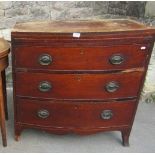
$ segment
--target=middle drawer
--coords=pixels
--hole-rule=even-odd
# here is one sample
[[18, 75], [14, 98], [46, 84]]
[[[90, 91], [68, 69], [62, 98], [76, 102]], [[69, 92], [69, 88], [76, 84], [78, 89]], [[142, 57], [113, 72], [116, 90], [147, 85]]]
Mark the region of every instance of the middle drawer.
[[137, 96], [142, 78], [142, 76], [143, 72], [132, 72], [124, 73], [102, 74], [51, 74], [37, 73], [21, 72], [17, 72], [16, 75], [16, 94], [20, 96], [24, 96], [44, 98], [63, 99], [93, 99], [98, 100], [118, 98], [135, 97]]

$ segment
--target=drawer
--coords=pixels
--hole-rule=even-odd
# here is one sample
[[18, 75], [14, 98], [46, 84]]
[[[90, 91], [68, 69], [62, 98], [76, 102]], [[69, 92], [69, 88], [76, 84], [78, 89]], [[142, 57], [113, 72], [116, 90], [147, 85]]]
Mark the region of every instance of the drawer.
[[141, 82], [143, 73], [143, 72], [138, 71], [140, 72], [117, 73], [109, 74], [49, 74], [39, 73], [21, 72], [17, 72], [15, 76], [16, 76], [16, 95], [23, 96], [37, 97], [41, 98], [64, 99], [93, 99], [98, 100], [103, 99], [101, 100], [116, 98], [120, 98], [133, 97], [137, 96]]
[[99, 127], [105, 127], [125, 125], [129, 125], [133, 116], [134, 108], [136, 107], [135, 105], [135, 101], [131, 101], [111, 102], [74, 102], [52, 101], [42, 101], [36, 100], [22, 99], [18, 98], [17, 101], [18, 106], [17, 107], [17, 121], [20, 122], [27, 124], [30, 124], [42, 126], [64, 127], [88, 127], [92, 128]]
[[148, 45], [120, 45], [116, 46], [103, 47], [79, 48], [65, 48], [39, 47], [35, 46], [31, 47], [19, 47], [15, 48], [15, 60], [16, 58], [15, 64], [17, 68], [39, 69], [42, 70], [118, 70], [132, 68], [140, 67], [145, 65], [146, 57], [148, 53]]

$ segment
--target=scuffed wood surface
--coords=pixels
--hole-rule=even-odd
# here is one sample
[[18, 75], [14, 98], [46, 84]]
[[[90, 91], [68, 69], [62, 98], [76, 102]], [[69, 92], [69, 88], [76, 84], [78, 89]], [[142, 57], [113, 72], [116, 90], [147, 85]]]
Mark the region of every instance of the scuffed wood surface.
[[2, 57], [6, 55], [7, 53], [8, 55], [8, 51], [10, 47], [7, 41], [6, 41], [2, 38], [0, 38], [0, 57]]
[[[16, 24], [13, 30], [11, 31], [16, 32], [39, 32], [58, 33], [64, 33], [83, 32], [110, 32], [125, 31], [142, 30], [146, 30], [153, 29], [152, 27], [146, 26], [142, 24], [132, 20], [126, 19], [109, 19], [105, 20], [101, 20], [75, 21], [54, 21], [32, 22], [22, 23]], [[154, 29], [155, 31], [155, 28]]]

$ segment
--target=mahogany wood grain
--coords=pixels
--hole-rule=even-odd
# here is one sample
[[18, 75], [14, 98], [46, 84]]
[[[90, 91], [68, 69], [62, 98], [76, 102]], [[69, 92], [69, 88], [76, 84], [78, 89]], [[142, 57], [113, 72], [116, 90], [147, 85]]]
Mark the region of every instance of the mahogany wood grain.
[[[76, 128], [70, 127], [72, 128], [68, 127], [64, 127], [60, 128], [59, 127], [55, 127], [49, 126], [51, 127], [42, 126], [30, 124], [26, 124], [22, 123], [22, 125], [20, 122], [16, 122], [15, 125], [15, 140], [18, 141], [20, 140], [22, 131], [26, 129], [31, 129], [42, 130], [42, 131], [54, 134], [61, 135], [73, 133], [73, 134], [77, 134], [81, 136], [93, 134], [100, 132], [108, 131], [107, 132], [113, 131], [117, 131], [122, 132], [120, 131], [125, 130], [127, 131], [130, 127], [127, 125], [114, 126], [108, 127], [95, 127], [95, 126], [92, 128], [88, 128], [78, 127], [80, 128], [74, 127]], [[44, 134], [43, 132], [42, 134]], [[51, 137], [52, 139], [52, 136]]]
[[[133, 97], [137, 96], [137, 94], [139, 90], [139, 84], [141, 81], [143, 72], [133, 72], [125, 73], [103, 74], [61, 74], [63, 75], [57, 74], [53, 74], [35, 73], [21, 72], [17, 72], [16, 75], [16, 95], [20, 96], [39, 97], [43, 98], [64, 99], [90, 99], [99, 100], [119, 98]], [[41, 82], [43, 82], [44, 81], [48, 81], [52, 86], [51, 90], [47, 92], [41, 92], [38, 87]], [[118, 83], [119, 87], [115, 92], [108, 92], [105, 87], [108, 83], [114, 81]]]
[[3, 88], [2, 78], [2, 74], [0, 72], [0, 123], [1, 131], [3, 146], [5, 146], [6, 148], [7, 144], [6, 132], [5, 121], [5, 112], [4, 103]]
[[105, 35], [106, 34], [100, 35], [92, 34], [82, 35], [83, 37], [77, 39], [72, 37], [72, 34], [62, 34], [56, 35], [46, 34], [46, 35], [41, 33], [36, 35], [32, 33], [28, 34], [27, 32], [25, 36], [23, 35], [25, 34], [17, 33], [12, 33], [12, 43], [13, 41], [16, 45], [16, 47], [21, 46], [45, 46], [43, 47], [47, 46], [48, 47], [49, 45], [53, 47], [97, 47], [108, 46], [121, 45], [140, 44], [150, 44], [154, 38], [150, 34], [146, 35], [145, 36], [142, 32], [138, 34], [135, 34], [135, 33], [131, 35], [131, 32], [129, 33], [126, 32], [125, 34], [114, 34], [114, 33], [110, 35], [111, 34]]
[[3, 88], [3, 92], [4, 102], [5, 116], [5, 119], [8, 120], [8, 114], [7, 101], [7, 96], [6, 83], [6, 79], [5, 70], [4, 70], [1, 72], [2, 76], [2, 80], [3, 86], [2, 84]]
[[[128, 45], [106, 46], [102, 47], [82, 48], [77, 47], [71, 48], [65, 48], [44, 47], [35, 46], [25, 47], [18, 47], [15, 49], [16, 55], [16, 68], [22, 68], [42, 70], [96, 70], [117, 70], [122, 69], [120, 70], [139, 67], [143, 67], [144, 66], [146, 61], [146, 57], [149, 53], [149, 44], [136, 44], [138, 45], [130, 44], [132, 45]], [[39, 63], [39, 59], [43, 54], [47, 54], [52, 57], [52, 62], [48, 65], [44, 66]], [[115, 65], [114, 65], [110, 62], [110, 58], [115, 55], [119, 55], [118, 54], [122, 56], [124, 60], [121, 64]], [[143, 48], [145, 49], [140, 49]], [[138, 61], [133, 61], [136, 60]]]
[[[17, 121], [26, 124], [31, 124], [43, 126], [64, 127], [69, 127], [67, 128], [74, 127], [93, 128], [94, 126], [98, 128], [99, 127], [107, 127], [123, 125], [129, 125], [131, 121], [132, 115], [133, 110], [135, 106], [135, 100], [128, 101], [110, 102], [75, 102], [51, 101], [46, 101], [42, 100], [42, 101], [37, 100], [23, 99], [18, 98], [17, 101], [18, 106], [17, 109], [19, 112], [17, 116]], [[104, 110], [112, 110], [113, 115], [112, 118], [105, 120], [101, 118], [101, 114]], [[49, 117], [45, 118], [40, 118], [37, 113], [40, 110], [45, 110], [49, 111]]]
[[5, 119], [8, 119], [7, 102], [6, 98], [7, 98], [6, 92], [6, 88], [5, 73], [5, 69], [7, 68], [8, 64], [8, 55], [10, 46], [9, 45], [7, 41], [6, 41], [2, 38], [0, 38], [0, 124], [2, 140], [3, 146], [6, 147], [7, 145], [7, 139], [6, 135], [7, 136], [6, 132]]
[[[85, 134], [90, 134], [102, 131], [111, 131], [116, 130], [121, 132], [122, 136], [122, 142], [124, 146], [128, 146], [129, 142], [129, 138], [140, 96], [144, 83], [145, 77], [155, 38], [155, 29], [151, 27], [147, 27], [143, 25], [127, 20], [122, 20], [114, 29], [115, 21], [111, 19], [110, 23], [114, 24], [109, 27], [104, 28], [104, 23], [98, 24], [94, 29], [93, 22], [91, 22], [80, 24], [76, 27], [74, 22], [70, 25], [70, 29], [65, 31], [69, 23], [65, 25], [60, 24], [57, 28], [52, 29], [51, 23], [47, 24], [43, 29], [38, 28], [44, 26], [41, 24], [36, 27], [36, 24], [20, 24], [15, 27], [15, 31], [11, 32], [12, 40], [13, 72], [15, 123], [15, 137], [18, 141], [22, 130], [29, 128], [33, 128], [58, 134], [72, 133]], [[124, 53], [126, 59], [122, 65], [113, 65], [109, 64], [109, 58], [111, 54], [119, 52], [119, 51]], [[39, 55], [45, 52], [52, 55], [54, 60], [52, 64], [46, 67], [40, 66], [37, 62]], [[116, 117], [106, 122], [101, 121], [99, 115], [101, 112], [102, 108], [108, 109], [110, 108], [117, 113]], [[116, 79], [120, 85], [120, 89], [113, 93], [109, 93], [105, 91], [105, 83]], [[38, 87], [38, 83], [43, 80], [49, 80], [52, 84], [52, 88], [50, 92], [39, 92]], [[45, 120], [39, 120], [36, 116], [36, 111], [40, 108], [45, 108], [51, 112], [51, 115]], [[77, 30], [81, 29], [79, 38], [73, 37], [73, 33], [78, 32]], [[142, 51], [138, 48], [142, 46], [146, 46], [146, 50]], [[125, 27], [118, 27], [123, 24], [128, 26]], [[54, 113], [56, 118], [54, 122]], [[127, 109], [128, 115], [125, 114]], [[85, 51], [80, 52], [81, 49]], [[60, 115], [57, 114], [61, 111]], [[75, 121], [71, 119], [73, 117]], [[135, 100], [130, 99], [135, 98]]]
[[152, 27], [148, 26], [146, 26], [143, 24], [130, 19], [110, 19], [112, 20], [107, 19], [103, 19], [101, 20], [91, 20], [73, 21], [52, 21], [32, 22], [20, 23], [16, 24], [12, 31], [15, 32], [33, 32], [52, 33], [64, 33], [83, 32], [111, 32], [134, 31], [132, 30], [137, 31], [142, 30], [144, 31], [152, 29], [153, 31]]

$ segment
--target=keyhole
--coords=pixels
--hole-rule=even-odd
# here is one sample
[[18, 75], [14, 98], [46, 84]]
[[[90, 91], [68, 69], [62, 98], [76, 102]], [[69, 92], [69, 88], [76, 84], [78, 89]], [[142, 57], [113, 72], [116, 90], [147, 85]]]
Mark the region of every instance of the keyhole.
[[77, 79], [80, 83], [81, 79], [79, 76]]
[[80, 55], [83, 55], [84, 53], [84, 51], [82, 50], [80, 50]]
[[77, 81], [81, 82], [79, 81], [81, 81], [81, 77], [80, 76], [76, 76]]
[[74, 109], [77, 110], [78, 108], [78, 106], [75, 106]]

